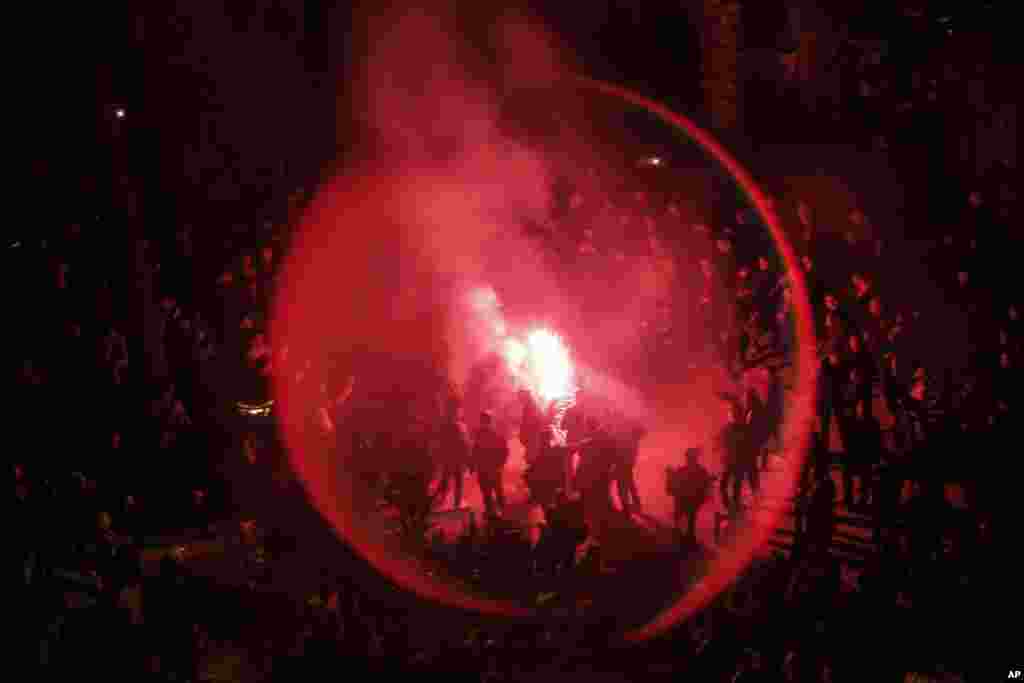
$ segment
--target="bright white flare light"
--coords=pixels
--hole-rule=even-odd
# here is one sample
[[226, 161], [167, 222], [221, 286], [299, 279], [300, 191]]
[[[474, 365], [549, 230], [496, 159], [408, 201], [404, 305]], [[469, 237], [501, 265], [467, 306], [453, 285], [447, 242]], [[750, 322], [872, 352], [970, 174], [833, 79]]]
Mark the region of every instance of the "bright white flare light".
[[566, 398], [572, 394], [573, 386], [573, 372], [568, 350], [558, 336], [545, 329], [539, 329], [530, 333], [527, 339], [529, 354], [527, 371], [530, 376], [532, 388], [539, 397], [545, 401]]
[[571, 398], [573, 390], [573, 372], [568, 350], [558, 336], [547, 330], [542, 329], [531, 332], [525, 344], [512, 337], [508, 337], [503, 341], [502, 354], [509, 369], [540, 401], [547, 403], [555, 400]]
[[471, 316], [482, 324], [480, 330], [487, 338], [487, 345], [499, 352], [511, 373], [523, 387], [528, 388], [539, 402], [546, 404], [556, 400], [571, 399], [574, 389], [574, 376], [569, 351], [559, 336], [544, 328], [536, 329], [530, 332], [525, 339], [509, 336], [500, 301], [494, 289], [488, 286], [479, 286], [468, 291], [464, 300], [470, 311]]

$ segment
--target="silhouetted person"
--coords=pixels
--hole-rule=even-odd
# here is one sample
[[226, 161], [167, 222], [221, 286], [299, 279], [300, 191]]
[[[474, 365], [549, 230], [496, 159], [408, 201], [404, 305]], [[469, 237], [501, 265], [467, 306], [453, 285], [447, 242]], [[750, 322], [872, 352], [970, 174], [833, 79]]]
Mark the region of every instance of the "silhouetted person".
[[821, 476], [828, 476], [831, 466], [831, 456], [824, 438], [821, 432], [813, 431], [811, 435], [803, 471], [800, 490], [802, 495], [808, 495], [811, 491], [813, 486]]
[[881, 375], [882, 383], [882, 394], [888, 411], [898, 420], [902, 420], [904, 413], [904, 400], [907, 393], [907, 389], [900, 376], [900, 366], [898, 356], [892, 351], [887, 351], [883, 356]]
[[920, 462], [929, 445], [931, 434], [931, 421], [930, 416], [931, 404], [929, 375], [919, 363], [915, 363], [909, 389], [902, 399], [909, 438], [910, 455], [912, 460]]
[[444, 501], [449, 489], [453, 489], [453, 509], [460, 509], [462, 505], [463, 490], [465, 470], [468, 465], [471, 447], [468, 429], [460, 414], [460, 404], [456, 398], [448, 401], [447, 413], [439, 431], [439, 463], [441, 467], [441, 473], [436, 494], [437, 500]]
[[817, 308], [822, 302], [825, 289], [822, 279], [819, 275], [815, 262], [812, 256], [808, 255], [801, 256], [801, 269], [803, 273], [807, 289], [808, 297], [813, 307]]
[[542, 440], [540, 451], [528, 465], [524, 474], [524, 478], [529, 489], [531, 501], [543, 505], [550, 505], [559, 489], [564, 489], [564, 484], [568, 448], [554, 443], [554, 436], [549, 429], [552, 438]]
[[747, 404], [749, 413], [748, 435], [750, 455], [761, 469], [766, 468], [768, 463], [767, 445], [774, 430], [773, 417], [757, 390], [751, 388], [748, 392]]
[[617, 485], [620, 501], [626, 514], [641, 509], [641, 503], [635, 479], [635, 469], [637, 461], [640, 442], [646, 435], [646, 429], [636, 424], [626, 432], [620, 440], [618, 451], [619, 456], [615, 465], [614, 477]]
[[680, 468], [666, 468], [667, 491], [674, 501], [674, 521], [676, 528], [681, 530], [681, 519], [686, 517], [686, 537], [692, 539], [696, 538], [696, 524], [699, 511], [710, 495], [713, 477], [700, 462], [701, 448], [689, 448], [685, 453], [686, 465]]
[[859, 334], [851, 334], [847, 341], [846, 358], [844, 364], [848, 371], [857, 370], [859, 381], [855, 386], [854, 398], [863, 404], [862, 410], [865, 418], [870, 418], [873, 414], [873, 388], [878, 373], [875, 359], [869, 350], [865, 347]]
[[574, 488], [574, 462], [580, 450], [580, 446], [586, 437], [586, 395], [581, 389], [576, 392], [574, 403], [566, 412], [562, 422], [562, 427], [565, 431], [567, 446], [566, 450], [565, 479], [563, 486], [567, 492]]
[[853, 485], [854, 478], [860, 479], [863, 488], [867, 487], [867, 481], [870, 475], [870, 468], [865, 477], [865, 442], [867, 426], [874, 420], [866, 411], [866, 404], [861, 395], [861, 385], [865, 382], [859, 367], [853, 366], [849, 371], [849, 378], [843, 389], [843, 395], [839, 413], [839, 424], [843, 447], [843, 503], [851, 509], [859, 504], [854, 492]]
[[779, 278], [772, 268], [769, 259], [765, 256], [759, 256], [756, 263], [756, 268], [751, 278], [755, 305], [762, 318], [768, 319], [774, 315], [778, 290], [776, 286]]
[[753, 493], [758, 494], [757, 467], [749, 447], [748, 425], [741, 406], [737, 403], [730, 403], [728, 411], [728, 422], [719, 433], [717, 446], [722, 455], [724, 469], [720, 484], [720, 492], [724, 506], [732, 513], [737, 513], [741, 506], [743, 480], [749, 480]]
[[827, 448], [830, 443], [830, 439], [832, 419], [836, 411], [842, 404], [842, 390], [844, 385], [843, 368], [838, 354], [834, 352], [829, 352], [822, 361], [818, 376], [817, 408], [820, 430]]
[[876, 295], [870, 298], [867, 305], [867, 312], [864, 320], [862, 332], [866, 348], [876, 356], [881, 354], [887, 336], [889, 324], [883, 317], [882, 300]]
[[410, 532], [432, 509], [434, 499], [430, 491], [430, 484], [433, 473], [433, 464], [430, 454], [430, 435], [427, 424], [415, 418], [407, 426], [399, 441], [398, 459], [395, 463], [391, 475], [391, 481], [397, 495], [397, 501], [403, 523]]
[[617, 445], [606, 427], [593, 417], [587, 420], [590, 437], [582, 447], [580, 464], [577, 476], [577, 484], [582, 495], [582, 501], [588, 517], [600, 526], [606, 522], [613, 508], [610, 490], [613, 470], [615, 466]]
[[[859, 415], [854, 418], [853, 424], [849, 427], [851, 442], [844, 456], [843, 471], [843, 494], [844, 502], [849, 509], [866, 507], [870, 505], [874, 494], [874, 468], [879, 463], [882, 447], [882, 437], [881, 426], [877, 418]], [[859, 488], [858, 495], [854, 495], [855, 480]]]
[[502, 485], [502, 472], [509, 456], [508, 442], [497, 430], [494, 424], [493, 415], [489, 412], [484, 412], [480, 418], [480, 425], [474, 436], [472, 458], [473, 467], [476, 471], [487, 515], [492, 519], [506, 506]]
[[819, 330], [819, 337], [825, 349], [830, 351], [839, 350], [843, 341], [851, 331], [851, 324], [849, 318], [840, 306], [838, 298], [834, 293], [827, 293], [824, 298], [824, 313], [821, 319]]
[[528, 464], [536, 459], [542, 449], [545, 427], [543, 415], [532, 394], [528, 389], [519, 390], [518, 396], [522, 410], [519, 432], [519, 438], [525, 450], [525, 458]]
[[542, 540], [544, 546], [540, 554], [549, 565], [550, 570], [555, 574], [571, 569], [575, 564], [575, 557], [578, 546], [586, 540], [589, 532], [585, 519], [585, 513], [582, 503], [579, 499], [572, 499], [562, 490], [556, 494], [555, 504], [545, 511], [546, 526]]

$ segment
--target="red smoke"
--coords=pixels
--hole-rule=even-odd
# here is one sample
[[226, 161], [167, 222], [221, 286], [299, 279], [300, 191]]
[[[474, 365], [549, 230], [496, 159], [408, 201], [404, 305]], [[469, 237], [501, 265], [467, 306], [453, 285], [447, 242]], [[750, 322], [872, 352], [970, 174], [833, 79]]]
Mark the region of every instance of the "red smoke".
[[[521, 230], [523, 220], [544, 220], [551, 207], [551, 179], [568, 157], [598, 163], [602, 139], [589, 137], [586, 119], [570, 120], [566, 136], [524, 143], [507, 111], [524, 97], [535, 109], [539, 102], [580, 117], [582, 97], [613, 98], [648, 111], [687, 134], [724, 165], [757, 203], [795, 280], [800, 339], [813, 340], [803, 284], [777, 223], [750, 177], [701, 130], [651, 101], [602, 83], [579, 82], [569, 75], [550, 35], [520, 18], [488, 22], [483, 41], [466, 39], [452, 12], [407, 12], [366, 19], [362, 59], [351, 76], [353, 108], [379, 138], [367, 158], [357, 159], [321, 189], [307, 213], [285, 271], [272, 329], [275, 341], [286, 341], [293, 355], [316, 358], [363, 347], [398, 355], [427, 352], [446, 358], [452, 380], [462, 383], [469, 368], [494, 342], [515, 330], [546, 326], [564, 335], [591, 393], [610, 395], [620, 407], [648, 418], [652, 433], [644, 446], [648, 464], [640, 473], [641, 485], [652, 499], [665, 498], [655, 476], [687, 446], [703, 444], [720, 422], [714, 391], [719, 380], [710, 376], [690, 387], [658, 386], [644, 399], [621, 380], [593, 369], [622, 347], [660, 293], [658, 280], [636, 272], [601, 289], [594, 283], [593, 297], [606, 305], [600, 328], [582, 326], [578, 302], [566, 294], [562, 283]], [[319, 510], [374, 566], [423, 596], [468, 608], [508, 614], [526, 613], [511, 604], [472, 596], [460, 588], [430, 576], [385, 536], [382, 524], [355, 502], [359, 495], [350, 477], [301, 426], [317, 391], [277, 382], [286, 440], [297, 470]], [[730, 581], [764, 541], [768, 531], [757, 528], [709, 570], [706, 593], [692, 593], [634, 637], [649, 636], [684, 617]], [[804, 348], [798, 363], [798, 405], [789, 420], [802, 431], [808, 425], [813, 388], [813, 357]], [[494, 316], [491, 299], [479, 300], [482, 285], [491, 286], [506, 309]], [[789, 471], [772, 495], [782, 494], [794, 478]], [[790, 457], [786, 467], [799, 467], [800, 457]]]

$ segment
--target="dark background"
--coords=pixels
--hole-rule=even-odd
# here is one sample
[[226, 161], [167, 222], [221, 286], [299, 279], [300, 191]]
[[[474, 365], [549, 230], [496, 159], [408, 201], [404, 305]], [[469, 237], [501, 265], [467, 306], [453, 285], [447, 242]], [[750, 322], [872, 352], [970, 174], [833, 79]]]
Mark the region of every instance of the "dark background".
[[[99, 215], [118, 193], [119, 177], [131, 175], [134, 192], [146, 197], [147, 223], [175, 221], [186, 206], [203, 201], [205, 212], [224, 206], [226, 221], [262, 220], [281, 212], [281, 188], [313, 184], [327, 166], [345, 152], [345, 140], [338, 140], [339, 84], [345, 71], [352, 17], [350, 5], [322, 0], [191, 0], [142, 2], [123, 0], [95, 6], [37, 6], [28, 10], [23, 26], [32, 43], [15, 73], [18, 95], [10, 101], [24, 113], [27, 136], [31, 143], [35, 200], [43, 223], [62, 222], [95, 204]], [[709, 125], [701, 89], [703, 3], [697, 0], [601, 1], [580, 8], [572, 3], [535, 3], [535, 9], [595, 77], [619, 82], [649, 94]], [[1014, 69], [1007, 3], [891, 2], [848, 3], [760, 0], [743, 4], [742, 40], [745, 51], [787, 50], [793, 40], [787, 31], [788, 5], [798, 5], [821, 37], [842, 32], [867, 39], [884, 39], [899, 61], [924, 61], [956, 40], [965, 66], [982, 61]], [[922, 17], [908, 16], [901, 8], [915, 4], [924, 9]], [[124, 107], [127, 115], [122, 122], [113, 117], [115, 107]], [[784, 126], [770, 125], [767, 134], [783, 135]]]

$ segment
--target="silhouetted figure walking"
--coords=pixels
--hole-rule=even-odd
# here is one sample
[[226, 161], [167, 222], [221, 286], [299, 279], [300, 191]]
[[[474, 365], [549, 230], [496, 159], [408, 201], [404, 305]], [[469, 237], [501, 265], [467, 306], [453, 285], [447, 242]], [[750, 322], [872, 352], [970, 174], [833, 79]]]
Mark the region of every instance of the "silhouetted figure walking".
[[748, 424], [742, 412], [742, 408], [737, 402], [731, 402], [728, 412], [728, 422], [719, 433], [717, 446], [722, 455], [724, 469], [720, 484], [720, 492], [723, 504], [731, 514], [739, 513], [742, 503], [742, 485], [744, 480], [748, 480], [754, 495], [759, 494], [759, 484], [755, 459], [750, 452], [749, 443]]
[[519, 431], [519, 438], [525, 450], [525, 459], [528, 464], [533, 462], [540, 454], [543, 448], [543, 441], [545, 433], [545, 421], [543, 415], [532, 394], [528, 389], [519, 390], [518, 396], [522, 410]]
[[462, 502], [465, 470], [469, 463], [470, 449], [471, 448], [468, 429], [460, 414], [460, 405], [457, 399], [449, 399], [446, 417], [439, 430], [438, 449], [438, 458], [441, 472], [435, 497], [439, 501], [444, 501], [447, 496], [449, 489], [453, 489], [453, 509], [461, 509]]
[[509, 456], [509, 447], [507, 441], [496, 429], [493, 423], [493, 415], [489, 412], [484, 412], [480, 419], [480, 425], [474, 437], [472, 461], [477, 474], [486, 512], [489, 518], [495, 518], [505, 507], [505, 501], [502, 480], [503, 469]]
[[635, 477], [635, 468], [637, 463], [640, 441], [646, 436], [646, 429], [636, 424], [621, 438], [618, 450], [619, 456], [616, 461], [614, 475], [623, 512], [630, 513], [634, 510], [641, 510], [641, 504]]
[[589, 418], [588, 423], [588, 430], [591, 435], [582, 448], [580, 465], [577, 477], [577, 483], [581, 493], [584, 508], [588, 517], [598, 529], [599, 534], [604, 527], [614, 509], [612, 504], [611, 489], [612, 474], [615, 464], [617, 445], [605, 426], [601, 425], [595, 418]]
[[666, 468], [666, 485], [667, 491], [674, 501], [674, 522], [677, 530], [681, 530], [681, 520], [686, 517], [686, 537], [692, 539], [696, 539], [696, 524], [699, 511], [710, 495], [713, 477], [699, 461], [702, 452], [700, 448], [688, 448], [685, 455], [686, 465], [679, 468]]

